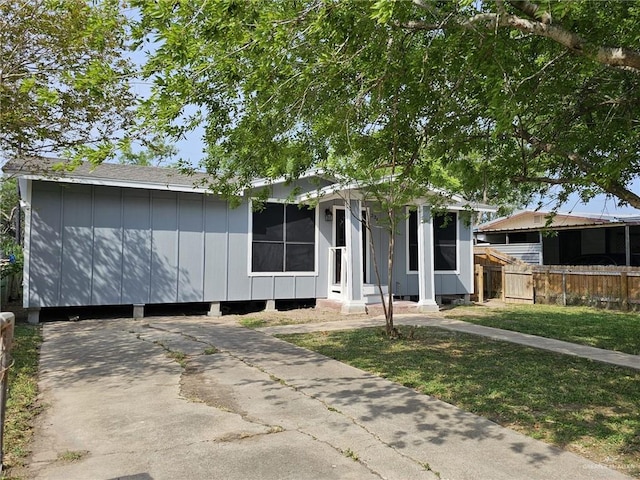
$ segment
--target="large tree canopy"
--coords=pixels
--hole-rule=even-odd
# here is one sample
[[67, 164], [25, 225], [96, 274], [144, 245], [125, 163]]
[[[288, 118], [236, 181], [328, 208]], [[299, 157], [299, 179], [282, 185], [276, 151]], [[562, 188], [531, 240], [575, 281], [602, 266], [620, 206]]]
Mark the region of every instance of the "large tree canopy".
[[126, 19], [117, 0], [102, 0], [94, 3], [81, 0], [7, 0], [0, 2], [0, 154], [4, 156], [27, 155], [46, 155], [78, 152], [86, 157], [92, 151], [94, 160], [101, 160], [112, 148], [113, 143], [131, 123], [134, 99], [129, 89], [130, 63], [123, 56], [126, 51]]
[[141, 20], [134, 33], [140, 41], [150, 39], [157, 45], [146, 67], [146, 75], [155, 81], [154, 93], [144, 108], [148, 121], [177, 137], [198, 125], [204, 126], [208, 168], [216, 174], [217, 186], [229, 189], [229, 177], [239, 178], [238, 186], [254, 177], [295, 176], [309, 167], [319, 166], [374, 180], [391, 170], [399, 176], [465, 193], [471, 198], [506, 203], [549, 185], [561, 185], [561, 197], [576, 190], [586, 198], [602, 191], [640, 209], [640, 197], [628, 187], [640, 170], [640, 64], [640, 2], [588, 1], [530, 3], [525, 1], [474, 2], [467, 0], [445, 2], [380, 0], [376, 2], [304, 0], [274, 2], [136, 1]]

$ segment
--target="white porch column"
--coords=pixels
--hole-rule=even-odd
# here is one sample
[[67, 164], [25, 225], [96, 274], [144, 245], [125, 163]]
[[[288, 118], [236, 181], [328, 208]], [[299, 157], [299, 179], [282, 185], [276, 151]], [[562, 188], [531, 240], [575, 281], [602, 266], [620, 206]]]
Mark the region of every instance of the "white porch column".
[[435, 300], [434, 264], [433, 249], [433, 237], [432, 218], [430, 208], [425, 205], [420, 205], [418, 208], [418, 259], [419, 300], [417, 306], [418, 312], [429, 312], [438, 311], [439, 307]]
[[345, 300], [342, 307], [342, 314], [361, 313], [366, 313], [366, 308], [363, 296], [362, 259], [362, 224], [361, 220], [362, 204], [361, 200], [352, 200], [350, 199], [345, 201], [345, 234], [347, 259], [346, 270], [346, 285]]

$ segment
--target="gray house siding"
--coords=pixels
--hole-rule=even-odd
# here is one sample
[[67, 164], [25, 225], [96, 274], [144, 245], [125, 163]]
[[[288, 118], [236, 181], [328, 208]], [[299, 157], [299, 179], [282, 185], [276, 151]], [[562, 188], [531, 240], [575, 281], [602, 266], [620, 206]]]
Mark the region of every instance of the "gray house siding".
[[[63, 183], [35, 180], [31, 184], [31, 198], [28, 279], [24, 306], [35, 307], [236, 301], [282, 299], [326, 298], [328, 294], [328, 270], [329, 248], [333, 243], [333, 222], [324, 219], [325, 210], [344, 205], [342, 200], [321, 201], [316, 209], [316, 260], [315, 273], [250, 274], [250, 202], [243, 202], [238, 208], [230, 208], [227, 202], [211, 195], [149, 189]], [[471, 228], [458, 218], [458, 273], [435, 275], [435, 295], [468, 294], [473, 289], [472, 238]], [[396, 240], [394, 278], [390, 289], [397, 295], [418, 295], [418, 275], [407, 271], [406, 222], [400, 220]], [[387, 266], [388, 232], [376, 222], [381, 213], [371, 204], [369, 210], [373, 227], [371, 235], [375, 247], [382, 284], [388, 284]], [[366, 257], [368, 274], [365, 283], [376, 283], [371, 253]]]
[[229, 234], [227, 229], [229, 212], [227, 203], [205, 197], [204, 226], [205, 230], [204, 261], [204, 298], [214, 301], [228, 298], [228, 290], [227, 279], [229, 268], [228, 256], [229, 244]]
[[[93, 213], [94, 219], [92, 269], [94, 273], [92, 277], [93, 281], [91, 304], [116, 304], [120, 302], [123, 290], [123, 275], [121, 275], [124, 266], [123, 239], [123, 215], [121, 195], [115, 197], [109, 189], [96, 187], [93, 193], [94, 206]], [[132, 268], [128, 264], [126, 268]]]
[[[151, 264], [151, 215], [150, 192], [139, 190], [128, 190], [120, 190], [122, 206], [122, 235], [123, 239], [122, 248], [122, 298], [120, 304], [144, 303], [148, 302], [150, 294]], [[114, 278], [102, 280], [110, 282]]]
[[50, 305], [57, 305], [59, 298], [59, 280], [61, 268], [62, 252], [62, 233], [60, 228], [62, 216], [61, 203], [60, 199], [61, 191], [59, 186], [54, 184], [46, 184], [32, 192], [32, 204], [38, 206], [32, 208], [29, 270], [30, 290], [29, 306]]
[[[253, 276], [248, 273], [249, 231], [249, 210], [247, 202], [232, 210], [226, 202], [203, 194], [168, 192], [126, 188], [62, 184], [35, 180], [32, 184], [29, 276], [30, 282], [26, 307], [36, 307], [192, 302], [309, 298], [327, 296], [326, 276], [286, 274], [261, 276]], [[321, 233], [327, 231], [328, 222], [319, 221], [321, 234], [317, 238], [317, 264], [319, 272], [327, 259], [326, 249], [330, 243]]]
[[[467, 224], [458, 214], [458, 272], [446, 273], [434, 273], [434, 279], [435, 295], [463, 295], [473, 292], [473, 274], [472, 251], [473, 247], [472, 232], [472, 226]], [[398, 223], [398, 234], [395, 241], [394, 280], [394, 294], [404, 296], [415, 296], [419, 294], [418, 273], [408, 273], [407, 246], [407, 222], [403, 220]], [[386, 248], [382, 255], [386, 262]]]

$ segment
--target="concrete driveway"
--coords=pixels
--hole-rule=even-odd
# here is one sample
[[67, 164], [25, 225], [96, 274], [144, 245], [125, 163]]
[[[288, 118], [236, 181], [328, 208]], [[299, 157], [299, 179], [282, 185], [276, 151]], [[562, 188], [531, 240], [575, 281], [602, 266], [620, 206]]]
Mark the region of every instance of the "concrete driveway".
[[48, 406], [36, 427], [33, 457], [28, 469], [29, 479], [125, 479], [129, 480], [196, 479], [494, 479], [623, 479], [624, 475], [528, 438], [439, 401], [261, 333], [203, 317], [164, 317], [158, 318], [70, 322], [45, 324], [41, 360], [42, 401]]

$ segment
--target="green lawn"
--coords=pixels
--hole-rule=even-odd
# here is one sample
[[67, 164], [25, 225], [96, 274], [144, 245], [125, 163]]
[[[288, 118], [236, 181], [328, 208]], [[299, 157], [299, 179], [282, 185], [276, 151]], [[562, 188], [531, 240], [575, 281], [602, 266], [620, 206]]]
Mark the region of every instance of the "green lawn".
[[446, 316], [477, 324], [557, 339], [636, 355], [640, 355], [640, 313], [628, 313], [584, 307], [567, 307], [547, 305], [516, 305], [503, 308], [467, 307], [452, 309]]
[[397, 341], [386, 339], [381, 328], [342, 332], [322, 332], [300, 335], [286, 335], [281, 338], [418, 390], [531, 436], [567, 449], [640, 478], [640, 371], [627, 369], [460, 333], [433, 328], [400, 327], [402, 338]]
[[33, 420], [41, 408], [36, 403], [36, 398], [38, 393], [37, 380], [39, 349], [42, 339], [39, 327], [25, 324], [16, 324], [14, 335], [14, 343], [12, 353], [14, 363], [9, 372], [9, 388], [4, 435], [4, 465], [9, 469], [7, 474], [11, 475], [14, 468], [22, 465], [28, 453], [27, 447], [32, 435], [32, 426]]

